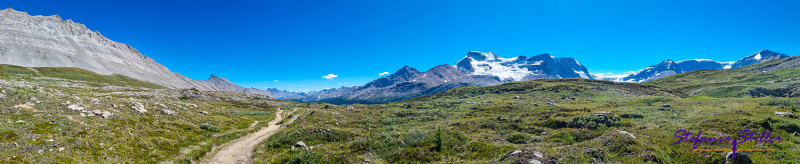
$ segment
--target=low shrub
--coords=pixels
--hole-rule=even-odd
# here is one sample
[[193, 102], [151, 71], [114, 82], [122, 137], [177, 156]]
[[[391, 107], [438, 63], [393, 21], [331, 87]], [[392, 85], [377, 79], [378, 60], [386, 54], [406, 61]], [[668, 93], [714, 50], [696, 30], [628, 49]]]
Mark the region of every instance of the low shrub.
[[0, 142], [11, 142], [16, 140], [18, 136], [15, 132], [11, 131], [4, 131], [0, 132]]
[[581, 128], [596, 129], [600, 128], [611, 127], [621, 126], [624, 124], [619, 117], [612, 117], [604, 115], [585, 115], [581, 116], [576, 116], [566, 121], [567, 127], [574, 128]]
[[205, 123], [201, 125], [200, 128], [206, 130], [213, 132], [219, 132], [219, 129], [215, 126]]
[[527, 143], [530, 139], [530, 138], [528, 135], [520, 133], [516, 133], [511, 135], [510, 135], [505, 139], [509, 142], [516, 144], [523, 144]]
[[639, 114], [628, 113], [620, 115], [621, 118], [643, 118], [643, 115]]

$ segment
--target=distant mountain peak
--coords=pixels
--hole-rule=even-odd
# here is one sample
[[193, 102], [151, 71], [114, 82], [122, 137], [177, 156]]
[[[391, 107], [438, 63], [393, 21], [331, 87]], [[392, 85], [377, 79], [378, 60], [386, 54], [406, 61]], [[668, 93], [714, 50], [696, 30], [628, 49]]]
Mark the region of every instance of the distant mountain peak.
[[407, 65], [405, 65], [405, 66], [401, 68], [393, 74], [389, 76], [402, 75], [413, 74], [417, 74], [421, 73], [421, 72], [414, 68]]
[[518, 81], [535, 79], [558, 78], [587, 78], [591, 79], [595, 77], [589, 73], [587, 69], [575, 60], [571, 58], [564, 58], [554, 57], [547, 53], [537, 55], [529, 58], [524, 56], [519, 56], [511, 58], [503, 58], [490, 52], [486, 53], [475, 51], [470, 51], [464, 58], [455, 64], [458, 69], [469, 71], [473, 75], [489, 75], [498, 77], [503, 81]]
[[767, 49], [765, 49], [752, 54], [747, 56], [735, 62], [732, 66], [733, 69], [743, 67], [749, 65], [763, 62], [775, 59], [778, 59], [790, 57], [789, 55], [782, 54], [771, 51]]
[[467, 55], [466, 57], [471, 58], [477, 61], [493, 61], [498, 60], [499, 57], [491, 52], [486, 52], [486, 53], [478, 51], [470, 51]]

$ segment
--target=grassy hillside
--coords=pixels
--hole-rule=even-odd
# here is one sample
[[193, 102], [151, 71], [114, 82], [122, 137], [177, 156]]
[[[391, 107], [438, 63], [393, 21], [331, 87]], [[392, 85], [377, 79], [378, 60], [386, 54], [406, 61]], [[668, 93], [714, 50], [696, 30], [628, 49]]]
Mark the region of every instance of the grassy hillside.
[[90, 71], [84, 69], [67, 67], [25, 67], [10, 65], [0, 64], [0, 76], [23, 78], [33, 78], [38, 81], [47, 81], [46, 77], [53, 78], [57, 78], [85, 82], [92, 86], [110, 85], [132, 87], [159, 89], [165, 87], [148, 82], [138, 80], [122, 75], [117, 74], [107, 75], [103, 75]]
[[228, 92], [205, 92], [189, 89], [153, 89], [165, 87], [119, 75], [101, 75], [81, 69], [69, 68], [29, 68], [0, 64], [0, 163], [156, 163], [162, 161], [190, 162], [202, 157], [214, 147], [253, 131], [266, 124], [251, 124], [255, 121], [266, 122], [272, 119], [277, 108], [295, 103], [256, 95]]
[[[762, 144], [743, 143], [739, 148], [778, 149], [773, 152], [741, 152], [757, 163], [800, 163], [798, 127], [800, 121], [796, 116], [782, 117], [772, 115], [777, 111], [797, 111], [796, 106], [800, 106], [800, 99], [754, 98], [729, 98], [683, 99], [685, 95], [649, 85], [580, 79], [558, 79], [515, 82], [487, 87], [460, 87], [441, 93], [389, 104], [340, 106], [324, 104], [308, 104], [309, 109], [300, 111], [301, 117], [258, 147], [256, 154], [256, 163], [438, 163], [496, 163], [527, 162], [531, 159], [546, 163], [554, 162], [565, 163], [724, 163], [726, 152], [693, 152], [690, 144], [671, 144], [677, 140], [673, 135], [677, 130], [703, 131], [704, 136], [734, 135], [741, 130], [773, 130], [773, 136], [781, 136], [785, 142]], [[730, 148], [730, 144], [715, 144], [703, 143], [699, 148]], [[300, 140], [312, 148], [302, 148], [294, 144]], [[512, 154], [516, 149], [523, 152]], [[672, 107], [661, 107], [668, 103]]]
[[800, 80], [800, 67], [794, 62], [800, 58], [796, 57], [791, 57], [752, 65], [738, 69], [728, 70], [701, 70], [688, 72], [670, 76], [643, 83], [646, 84], [667, 88], [681, 92], [691, 96], [724, 98], [727, 97], [764, 97], [768, 96], [785, 97], [795, 97], [800, 96], [800, 92], [797, 92], [798, 84]]

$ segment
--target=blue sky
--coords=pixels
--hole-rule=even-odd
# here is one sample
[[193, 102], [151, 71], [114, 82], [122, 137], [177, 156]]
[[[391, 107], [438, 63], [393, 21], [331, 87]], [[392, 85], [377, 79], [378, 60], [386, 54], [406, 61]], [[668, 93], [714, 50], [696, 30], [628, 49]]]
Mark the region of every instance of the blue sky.
[[[667, 59], [678, 60], [697, 58], [732, 61], [763, 49], [767, 49], [791, 55], [800, 55], [800, 10], [796, 9], [800, 1], [721, 1], [717, 2], [634, 0], [582, 1], [470, 1], [464, 0], [442, 1], [402, 1], [346, 0], [326, 1], [310, 0], [250, 1], [100, 1], [78, 0], [74, 1], [0, 0], [0, 7], [9, 7], [35, 15], [57, 15], [79, 22], [113, 40], [129, 44], [174, 71], [195, 79], [206, 79], [211, 74], [217, 74], [243, 86], [260, 88], [273, 87], [297, 91], [303, 91], [363, 84], [379, 77], [379, 73], [395, 71], [406, 64], [423, 71], [440, 64], [452, 64], [464, 57], [468, 51], [490, 51], [502, 57], [529, 56], [545, 53], [560, 57], [573, 57], [594, 73], [610, 72], [618, 74], [640, 69]], [[336, 74], [336, 78], [324, 79], [327, 74]]]

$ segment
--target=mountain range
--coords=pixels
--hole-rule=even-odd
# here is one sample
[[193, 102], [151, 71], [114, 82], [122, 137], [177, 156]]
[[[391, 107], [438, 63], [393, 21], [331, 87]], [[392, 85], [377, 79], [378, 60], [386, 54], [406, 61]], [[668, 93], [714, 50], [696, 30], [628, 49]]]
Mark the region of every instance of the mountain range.
[[445, 91], [462, 85], [477, 86], [487, 86], [500, 84], [506, 82], [540, 79], [578, 78], [589, 79], [600, 79], [621, 82], [644, 82], [668, 76], [696, 70], [721, 69], [734, 69], [753, 64], [789, 57], [790, 56], [767, 50], [763, 50], [736, 61], [728, 62], [720, 62], [707, 59], [690, 59], [676, 62], [668, 59], [655, 65], [650, 66], [628, 75], [598, 77], [590, 73], [586, 68], [573, 58], [557, 57], [546, 54], [535, 55], [531, 57], [521, 56], [510, 58], [503, 58], [490, 52], [471, 51], [454, 66], [446, 64], [434, 67], [427, 71], [423, 72], [408, 66], [403, 67], [391, 75], [374, 80], [362, 86], [345, 87], [309, 92], [293, 92], [275, 89], [267, 89], [275, 94], [276, 98], [304, 102], [324, 102], [336, 104], [350, 104], [354, 103], [375, 104], [398, 101]]
[[208, 91], [232, 91], [265, 95], [281, 99], [305, 102], [325, 102], [337, 104], [349, 104], [353, 103], [374, 104], [398, 101], [441, 92], [460, 86], [490, 86], [508, 82], [541, 79], [577, 78], [590, 79], [600, 79], [621, 82], [644, 82], [668, 76], [696, 70], [717, 69], [734, 69], [771, 60], [785, 58], [790, 56], [767, 50], [763, 50], [733, 62], [720, 62], [707, 59], [694, 59], [679, 61], [666, 60], [628, 75], [620, 76], [597, 76], [590, 73], [586, 67], [573, 58], [552, 56], [547, 53], [528, 57], [524, 56], [504, 58], [489, 52], [470, 51], [454, 65], [444, 64], [436, 66], [424, 72], [408, 66], [404, 66], [388, 76], [382, 77], [360, 86], [345, 87], [309, 92], [293, 92], [271, 88], [265, 90], [241, 87], [224, 78], [212, 75], [206, 80], [195, 80], [171, 71], [151, 58], [145, 56], [129, 45], [113, 41], [103, 36], [97, 31], [91, 31], [84, 25], [68, 20], [62, 20], [58, 15], [48, 16], [32, 15], [10, 9], [0, 10], [0, 64], [8, 64], [29, 67], [73, 67], [85, 69], [101, 74], [119, 74], [171, 88], [195, 88]]
[[589, 73], [587, 69], [577, 61], [571, 58], [554, 57], [548, 54], [543, 54], [530, 57], [522, 56], [510, 58], [503, 58], [490, 52], [471, 51], [454, 66], [447, 64], [436, 66], [424, 72], [408, 66], [404, 66], [391, 75], [374, 80], [362, 86], [344, 87], [313, 92], [302, 92], [302, 93], [282, 91], [275, 89], [269, 90], [277, 93], [276, 98], [304, 102], [325, 102], [337, 104], [349, 104], [353, 103], [374, 104], [398, 101], [441, 92], [463, 85], [476, 86], [487, 86], [500, 84], [506, 82], [539, 79], [564, 78], [582, 78], [593, 79], [597, 77]]
[[49, 16], [32, 16], [25, 12], [17, 11], [10, 9], [0, 10], [0, 64], [9, 64], [30, 67], [73, 67], [85, 69], [101, 74], [120, 74], [172, 88], [195, 88], [200, 90], [217, 91], [232, 91], [253, 93], [271, 96], [269, 91], [241, 87], [223, 78], [212, 75], [208, 80], [195, 80], [171, 71], [165, 67], [126, 44], [113, 41], [103, 36], [97, 31], [92, 31], [82, 24], [63, 19], [57, 15]]
[[782, 54], [767, 50], [763, 50], [747, 56], [737, 61], [727, 62], [720, 62], [707, 59], [692, 59], [675, 62], [671, 60], [665, 60], [662, 62], [655, 65], [652, 65], [626, 76], [608, 77], [601, 78], [603, 79], [620, 82], [644, 82], [668, 76], [696, 70], [719, 69], [734, 69], [750, 65], [767, 61], [789, 57], [789, 55]]

